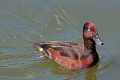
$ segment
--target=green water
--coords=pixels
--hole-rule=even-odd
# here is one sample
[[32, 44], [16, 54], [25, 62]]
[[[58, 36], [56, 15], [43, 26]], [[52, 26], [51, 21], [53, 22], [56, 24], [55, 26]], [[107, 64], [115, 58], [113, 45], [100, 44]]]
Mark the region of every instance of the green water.
[[[120, 1], [118, 0], [83, 0], [0, 0], [0, 80], [115, 80], [119, 80], [120, 62], [119, 55], [120, 57], [119, 51], [120, 39], [119, 35], [120, 31], [119, 23], [120, 25]], [[40, 59], [33, 56], [38, 55], [34, 50], [32, 46], [33, 42], [39, 41], [42, 40], [56, 40], [81, 41], [82, 39], [82, 27], [85, 20], [92, 20], [96, 25], [105, 44], [103, 47], [98, 47], [98, 51], [101, 58], [100, 64], [92, 68], [87, 70], [83, 70], [74, 72], [63, 69], [53, 62], [47, 59]]]

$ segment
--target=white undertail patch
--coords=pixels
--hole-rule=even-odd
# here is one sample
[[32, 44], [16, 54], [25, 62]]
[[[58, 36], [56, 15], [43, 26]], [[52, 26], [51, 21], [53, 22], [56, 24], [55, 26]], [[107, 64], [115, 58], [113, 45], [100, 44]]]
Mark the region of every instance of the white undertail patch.
[[42, 52], [43, 50], [43, 48], [39, 48], [39, 51]]

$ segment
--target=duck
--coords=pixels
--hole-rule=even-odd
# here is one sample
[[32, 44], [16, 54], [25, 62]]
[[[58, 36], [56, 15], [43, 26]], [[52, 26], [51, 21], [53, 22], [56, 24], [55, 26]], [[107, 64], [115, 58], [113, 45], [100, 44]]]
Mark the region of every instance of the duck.
[[91, 67], [95, 65], [99, 62], [100, 59], [98, 54], [97, 52], [96, 45], [104, 45], [104, 44], [101, 40], [96, 28], [96, 26], [92, 21], [88, 20], [84, 22], [83, 28], [83, 32], [82, 37], [83, 35], [83, 43], [71, 41], [42, 41], [33, 43], [33, 46], [37, 49], [38, 49], [40, 53], [41, 53], [48, 58], [52, 60], [62, 67], [66, 69], [73, 70], [78, 70]]

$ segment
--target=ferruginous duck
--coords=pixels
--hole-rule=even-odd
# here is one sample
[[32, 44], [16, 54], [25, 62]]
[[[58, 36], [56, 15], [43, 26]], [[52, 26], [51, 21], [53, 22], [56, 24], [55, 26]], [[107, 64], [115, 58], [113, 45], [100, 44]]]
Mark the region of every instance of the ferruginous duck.
[[96, 28], [95, 24], [91, 21], [87, 21], [84, 23], [83, 30], [83, 44], [78, 43], [74, 42], [62, 41], [45, 41], [37, 43], [34, 43], [33, 47], [34, 46], [36, 48], [47, 57], [50, 59], [51, 59], [61, 66], [67, 69], [74, 70], [78, 70], [84, 68], [92, 67], [93, 66], [99, 62], [99, 56], [96, 50], [96, 45], [99, 44], [97, 45], [102, 45], [104, 44], [100, 39], [97, 31]]

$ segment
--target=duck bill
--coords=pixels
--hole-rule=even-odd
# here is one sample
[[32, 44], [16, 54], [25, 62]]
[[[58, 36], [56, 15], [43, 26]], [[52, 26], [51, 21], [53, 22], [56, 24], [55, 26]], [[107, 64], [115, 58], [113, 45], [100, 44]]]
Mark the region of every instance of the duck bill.
[[104, 45], [104, 44], [101, 40], [98, 33], [96, 33], [93, 39], [95, 40], [96, 45]]

